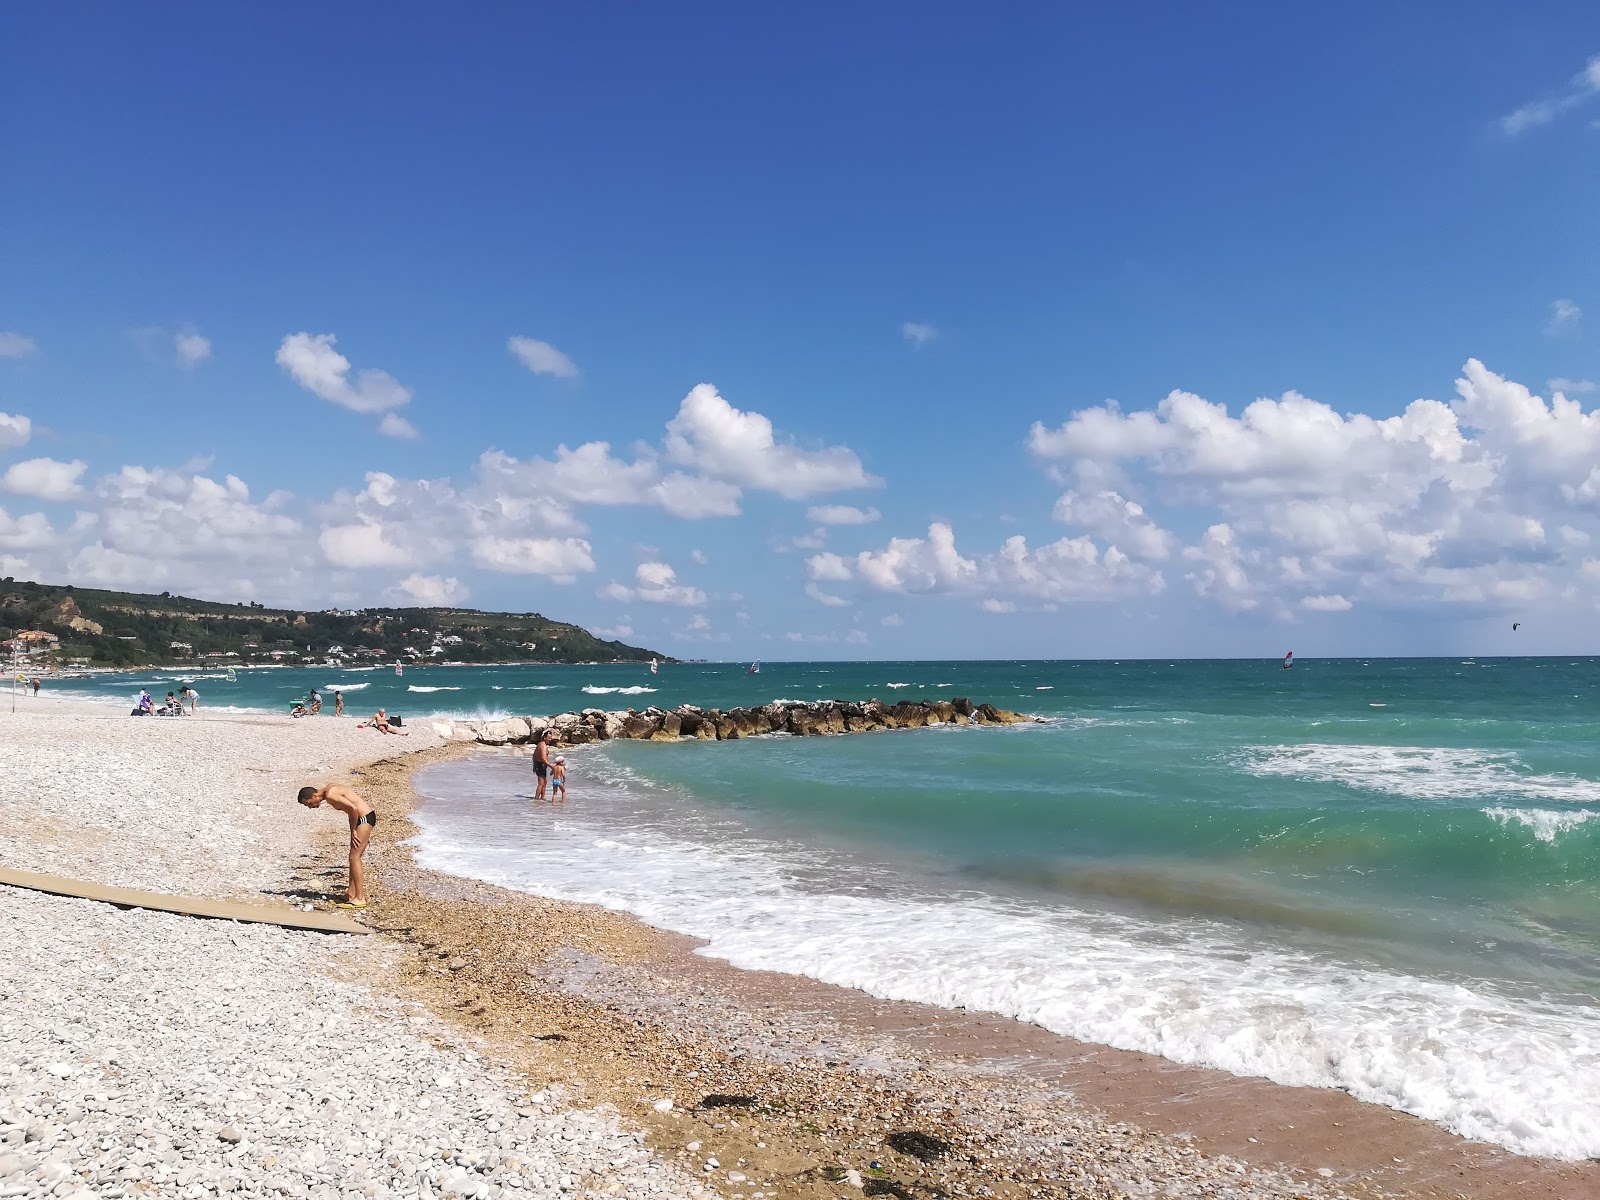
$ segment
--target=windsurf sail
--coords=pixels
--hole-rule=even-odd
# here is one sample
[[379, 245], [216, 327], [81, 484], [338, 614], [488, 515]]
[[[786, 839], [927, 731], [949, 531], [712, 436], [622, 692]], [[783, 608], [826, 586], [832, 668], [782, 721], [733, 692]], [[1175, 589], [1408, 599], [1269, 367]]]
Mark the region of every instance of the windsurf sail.
[[1520, 627], [1520, 622], [1516, 623], [1513, 623], [1512, 628], [1515, 633]]
[[650, 660], [649, 669], [651, 674], [658, 674], [658, 661], [653, 658]]
[[747, 674], [756, 674], [760, 673], [759, 660], [752, 662], [747, 669]]
[[1291, 669], [1293, 665], [1293, 652], [1291, 649], [1284, 657], [1282, 664], [1282, 669]]
[[394, 665], [394, 674], [397, 676], [403, 676], [403, 668], [401, 663], [397, 662]]

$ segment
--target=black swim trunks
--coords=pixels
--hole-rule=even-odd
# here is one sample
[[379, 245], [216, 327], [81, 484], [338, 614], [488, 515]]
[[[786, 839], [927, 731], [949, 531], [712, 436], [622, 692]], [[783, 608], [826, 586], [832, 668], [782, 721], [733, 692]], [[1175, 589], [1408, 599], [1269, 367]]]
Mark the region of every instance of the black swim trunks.
[[547, 776], [548, 770], [548, 764], [536, 761], [533, 764], [534, 773], [538, 778], [543, 779]]
[[371, 826], [375, 829], [377, 822], [377, 815], [375, 809], [357, 820], [356, 825], [366, 824]]

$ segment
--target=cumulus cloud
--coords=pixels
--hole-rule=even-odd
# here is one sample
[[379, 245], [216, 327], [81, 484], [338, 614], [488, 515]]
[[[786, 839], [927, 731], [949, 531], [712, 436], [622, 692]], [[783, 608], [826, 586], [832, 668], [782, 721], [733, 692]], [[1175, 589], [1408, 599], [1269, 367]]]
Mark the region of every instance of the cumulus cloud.
[[1600, 54], [1589, 59], [1582, 70], [1572, 77], [1562, 91], [1522, 105], [1496, 122], [1500, 132], [1508, 136], [1515, 136], [1549, 123], [1590, 101], [1600, 89]]
[[174, 336], [174, 348], [179, 365], [187, 369], [196, 367], [211, 357], [212, 347], [211, 341], [192, 329], [185, 329], [177, 332]]
[[[42, 513], [32, 513], [13, 518], [5, 509], [0, 509], [0, 547], [9, 550], [32, 550], [51, 546], [55, 540], [55, 531]], [[14, 576], [16, 572], [5, 572]]]
[[630, 587], [613, 581], [600, 590], [601, 597], [625, 602], [638, 601], [669, 604], [688, 607], [699, 607], [708, 601], [705, 592], [698, 588], [678, 583], [675, 570], [665, 562], [646, 562], [638, 565], [635, 572], [636, 586]]
[[27, 443], [31, 436], [31, 420], [26, 416], [0, 413], [0, 450], [15, 448]]
[[37, 343], [32, 337], [14, 332], [0, 331], [0, 358], [17, 359], [28, 357], [37, 351]]
[[379, 423], [378, 429], [381, 435], [401, 439], [417, 439], [420, 435], [414, 426], [405, 418], [393, 412], [384, 414]]
[[[1237, 413], [1189, 393], [1172, 392], [1152, 409], [1125, 412], [1113, 402], [1076, 411], [1061, 426], [1033, 425], [1028, 446], [1054, 472], [1093, 482], [1063, 495], [1055, 515], [1083, 528], [1108, 547], [1139, 562], [1181, 556], [1185, 579], [1196, 592], [1229, 609], [1287, 617], [1306, 596], [1380, 602], [1387, 608], [1453, 603], [1488, 606], [1551, 591], [1554, 573], [1574, 567], [1569, 555], [1600, 529], [1600, 415], [1558, 389], [1548, 401], [1472, 359], [1463, 368], [1453, 400], [1418, 399], [1388, 418], [1341, 412], [1294, 392], [1249, 404]], [[1206, 519], [1206, 533], [1179, 553], [1176, 540], [1148, 511], [1153, 502]], [[1116, 562], [1113, 573], [1131, 585], [1136, 573]]]
[[807, 508], [807, 519], [814, 524], [828, 526], [862, 525], [877, 522], [882, 514], [875, 508], [862, 508], [846, 505], [818, 505]]
[[596, 570], [589, 542], [576, 538], [525, 538], [485, 536], [475, 539], [471, 544], [472, 559], [478, 565], [497, 572], [548, 576], [557, 582], [570, 582], [579, 574]]
[[302, 387], [323, 399], [355, 412], [370, 415], [382, 414], [407, 405], [413, 394], [386, 371], [374, 369], [362, 369], [351, 378], [351, 362], [335, 349], [336, 335], [300, 332], [285, 336], [276, 354], [276, 362]]
[[956, 549], [954, 532], [948, 524], [936, 523], [929, 526], [927, 538], [892, 538], [883, 551], [863, 551], [856, 558], [856, 569], [862, 579], [878, 590], [901, 592], [923, 592], [946, 591], [977, 578], [977, 563], [961, 556]]
[[1115, 490], [1102, 490], [1091, 495], [1081, 495], [1074, 491], [1067, 492], [1058, 499], [1053, 512], [1054, 520], [1083, 529], [1135, 558], [1163, 560], [1171, 556], [1177, 544], [1175, 536], [1157, 525], [1137, 502], [1126, 499]]
[[1305, 596], [1300, 602], [1300, 606], [1306, 610], [1318, 612], [1341, 612], [1350, 610], [1353, 606], [1351, 601], [1340, 594]]
[[48, 458], [37, 458], [12, 464], [0, 478], [0, 487], [13, 494], [49, 501], [66, 501], [80, 496], [84, 490], [79, 481], [87, 468], [86, 462], [79, 460], [63, 462]]
[[832, 446], [810, 451], [777, 437], [770, 419], [759, 413], [738, 410], [725, 400], [711, 384], [700, 384], [690, 391], [667, 427], [665, 450], [671, 461], [733, 484], [770, 491], [790, 499], [804, 499], [830, 492], [882, 486], [882, 480], [867, 474], [858, 456], [845, 446]]
[[536, 374], [565, 379], [575, 379], [579, 373], [578, 367], [568, 356], [548, 342], [522, 336], [513, 336], [508, 339], [507, 348], [527, 369]]
[[1545, 326], [1545, 332], [1554, 336], [1575, 333], [1581, 327], [1582, 309], [1578, 304], [1569, 299], [1556, 299], [1551, 303], [1549, 316]]
[[904, 620], [898, 613], [890, 613], [881, 618], [880, 624], [886, 627], [900, 627], [904, 625]]
[[362, 521], [354, 523], [328, 527], [319, 534], [318, 544], [326, 561], [336, 567], [355, 569], [403, 566], [411, 563], [411, 556], [407, 550], [391, 541], [384, 525], [374, 521]]
[[619, 640], [628, 638], [633, 636], [634, 630], [631, 625], [622, 624], [608, 628], [596, 627], [592, 628], [588, 631], [597, 638], [608, 640]]
[[984, 612], [999, 614], [1015, 613], [1017, 609], [1016, 603], [990, 597], [983, 600], [979, 606]]
[[938, 338], [938, 329], [930, 323], [907, 321], [901, 323], [900, 328], [901, 335], [905, 341], [919, 348]]
[[463, 603], [470, 597], [470, 589], [453, 576], [445, 577], [413, 573], [390, 589], [390, 596], [401, 604], [425, 607], [454, 607]]
[[806, 561], [808, 577], [813, 580], [843, 581], [852, 578], [852, 571], [847, 561], [840, 556], [832, 553], [821, 553], [811, 557]]

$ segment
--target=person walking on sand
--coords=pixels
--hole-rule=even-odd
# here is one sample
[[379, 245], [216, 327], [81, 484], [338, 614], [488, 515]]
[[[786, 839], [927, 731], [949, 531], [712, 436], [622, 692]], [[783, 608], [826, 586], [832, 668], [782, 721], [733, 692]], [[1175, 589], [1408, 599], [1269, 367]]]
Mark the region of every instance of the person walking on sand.
[[551, 794], [551, 803], [564, 802], [567, 798], [566, 783], [566, 769], [564, 756], [556, 755], [550, 770]]
[[551, 730], [547, 729], [540, 733], [533, 755], [533, 769], [537, 782], [534, 798], [536, 802], [545, 798], [550, 766], [549, 744], [553, 735]]
[[41, 680], [36, 676], [31, 681], [32, 692], [35, 697], [37, 696], [41, 688]]
[[376, 810], [350, 787], [333, 783], [320, 789], [310, 786], [302, 787], [297, 794], [298, 803], [313, 810], [326, 803], [346, 816], [350, 825], [349, 864], [349, 878], [346, 901], [334, 903], [336, 908], [361, 909], [367, 906], [364, 873], [363, 856], [377, 822]]
[[333, 692], [335, 704], [335, 716], [342, 716], [343, 712], [343, 701], [342, 694], [338, 689]]

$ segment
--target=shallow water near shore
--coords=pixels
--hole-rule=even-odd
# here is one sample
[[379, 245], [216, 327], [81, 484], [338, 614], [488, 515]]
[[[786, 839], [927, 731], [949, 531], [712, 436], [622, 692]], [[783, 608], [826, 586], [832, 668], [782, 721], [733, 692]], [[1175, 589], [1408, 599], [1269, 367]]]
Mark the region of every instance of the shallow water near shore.
[[[608, 744], [572, 753], [573, 800], [563, 808], [533, 807], [527, 759], [489, 754], [424, 770], [417, 847], [423, 865], [534, 892], [606, 905], [707, 940], [706, 952], [745, 967], [798, 973], [888, 997], [999, 1012], [1069, 1036], [1296, 1084], [1333, 1086], [1525, 1153], [1577, 1158], [1600, 1154], [1600, 791], [1590, 723], [1600, 664], [1591, 660], [1379, 661], [1302, 664], [1289, 673], [1258, 663], [780, 665], [763, 671], [763, 700], [810, 690], [829, 695], [965, 694], [1048, 716], [1047, 724], [1009, 729], [939, 729], [824, 739], [764, 738], [732, 743]], [[747, 677], [699, 699], [701, 703], [749, 702]]]

